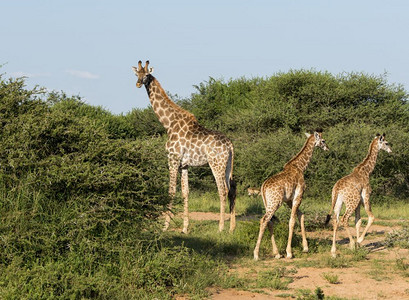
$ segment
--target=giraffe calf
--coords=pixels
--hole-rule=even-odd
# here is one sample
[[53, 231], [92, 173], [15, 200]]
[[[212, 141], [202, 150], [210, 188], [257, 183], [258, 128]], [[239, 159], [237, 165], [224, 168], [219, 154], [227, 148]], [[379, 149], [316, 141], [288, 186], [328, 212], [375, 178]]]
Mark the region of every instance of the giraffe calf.
[[[369, 199], [371, 192], [369, 177], [374, 169], [379, 150], [383, 150], [389, 153], [393, 152], [385, 138], [385, 134], [381, 135], [377, 134], [370, 144], [368, 153], [363, 162], [353, 169], [353, 172], [337, 181], [332, 190], [332, 204], [331, 209], [327, 217], [326, 224], [330, 222], [332, 211], [336, 217], [333, 220], [333, 239], [331, 251], [332, 257], [336, 257], [336, 235], [339, 224], [343, 225], [346, 229], [350, 242], [350, 248], [355, 250], [355, 242], [349, 229], [348, 222], [351, 215], [355, 212], [355, 222], [357, 241], [358, 245], [362, 243], [367, 232], [374, 220], [374, 216], [372, 212]], [[368, 223], [360, 236], [360, 226], [361, 224], [360, 209], [362, 203], [368, 216]], [[343, 203], [345, 203], [346, 209], [341, 221], [338, 220]]]
[[265, 215], [260, 219], [260, 228], [258, 238], [254, 252], [254, 259], [259, 260], [259, 248], [265, 230], [268, 225], [271, 236], [271, 240], [274, 258], [280, 258], [281, 256], [278, 251], [275, 241], [273, 231], [273, 222], [271, 221], [276, 211], [284, 201], [290, 207], [291, 211], [291, 215], [289, 223], [289, 233], [287, 246], [286, 250], [287, 258], [292, 258], [291, 242], [294, 228], [296, 214], [300, 222], [303, 247], [303, 252], [308, 252], [308, 245], [305, 233], [304, 220], [304, 216], [299, 210], [305, 188], [304, 173], [310, 161], [315, 147], [319, 147], [325, 150], [329, 150], [322, 136], [322, 130], [316, 130], [313, 135], [307, 134], [307, 139], [301, 151], [285, 165], [283, 171], [267, 179], [263, 184], [261, 188], [261, 193], [266, 211]]

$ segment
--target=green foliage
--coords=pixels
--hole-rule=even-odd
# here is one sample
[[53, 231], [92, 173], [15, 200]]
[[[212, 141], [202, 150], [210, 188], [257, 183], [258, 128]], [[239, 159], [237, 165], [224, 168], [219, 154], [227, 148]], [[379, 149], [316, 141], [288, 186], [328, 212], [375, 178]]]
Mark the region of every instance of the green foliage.
[[325, 280], [331, 284], [335, 284], [339, 283], [339, 280], [338, 275], [332, 273], [326, 272], [328, 273], [323, 273], [322, 276]]
[[399, 247], [407, 249], [409, 249], [409, 226], [407, 225], [402, 227], [404, 228], [399, 230], [395, 230], [389, 233], [388, 234], [384, 242], [386, 246], [391, 247]]
[[[243, 279], [227, 275], [225, 261], [237, 257], [251, 257], [259, 227], [259, 221], [238, 222], [236, 231], [231, 235], [220, 235], [212, 222], [192, 222], [190, 236], [168, 233], [162, 236], [158, 219], [168, 203], [167, 189], [168, 175], [165, 147], [166, 133], [151, 108], [134, 110], [126, 115], [114, 115], [105, 109], [86, 104], [78, 97], [68, 97], [63, 93], [47, 93], [42, 88], [26, 89], [24, 79], [5, 80], [0, 76], [0, 246], [0, 298], [42, 299], [46, 298], [153, 299], [171, 299], [176, 294], [185, 294], [194, 297], [207, 297], [206, 287], [211, 285], [243, 287]], [[402, 87], [388, 84], [384, 76], [370, 76], [363, 74], [343, 74], [336, 76], [323, 72], [301, 70], [275, 74], [268, 78], [239, 79], [226, 81], [211, 78], [208, 82], [200, 83], [191, 98], [177, 102], [193, 113], [204, 126], [224, 132], [232, 139], [235, 147], [234, 175], [242, 193], [249, 186], [260, 186], [267, 177], [282, 170], [285, 163], [300, 150], [305, 140], [304, 132], [310, 132], [317, 127], [324, 127], [324, 136], [331, 151], [316, 150], [305, 175], [307, 185], [306, 198], [329, 201], [332, 187], [337, 180], [348, 173], [365, 157], [370, 141], [377, 132], [386, 132], [388, 141], [392, 144], [393, 154], [380, 153], [371, 181], [374, 201], [386, 206], [397, 198], [409, 197], [409, 113], [408, 96]], [[204, 210], [217, 210], [219, 206], [213, 177], [209, 168], [197, 168], [190, 171], [190, 188], [208, 192], [202, 197]], [[288, 231], [288, 208], [277, 211], [278, 220], [273, 229], [280, 252], [285, 249]], [[365, 258], [367, 253], [361, 251], [349, 259], [343, 257], [323, 261], [320, 265], [335, 268], [346, 267], [351, 263]], [[271, 279], [270, 286], [285, 287], [287, 281], [273, 271], [262, 275]], [[249, 200], [250, 205], [237, 206], [243, 214], [261, 212], [261, 205]], [[272, 253], [267, 231], [261, 245], [261, 257]], [[306, 226], [319, 229], [322, 220], [306, 215]], [[405, 238], [405, 229], [386, 240], [390, 246]], [[294, 250], [301, 252], [300, 236], [296, 234], [293, 239]], [[253, 281], [260, 287], [267, 283]]]
[[376, 76], [359, 73], [342, 74], [335, 76], [329, 73], [304, 70], [296, 70], [286, 73], [279, 73], [267, 78], [239, 79], [227, 81], [212, 79], [197, 86], [197, 93], [193, 94], [191, 100], [183, 100], [182, 105], [195, 114], [199, 121], [207, 127], [218, 130], [226, 134], [232, 139], [235, 146], [235, 176], [242, 190], [250, 186], [260, 186], [267, 177], [282, 170], [285, 163], [300, 150], [305, 140], [304, 132], [310, 132], [319, 126], [323, 129], [330, 151], [325, 153], [317, 148], [305, 175], [307, 185], [306, 196], [329, 201], [332, 187], [338, 179], [350, 173], [355, 166], [365, 158], [370, 143], [375, 134], [386, 132], [388, 141], [392, 144], [393, 154], [380, 153], [371, 181], [374, 197], [378, 201], [387, 201], [377, 195], [386, 195], [399, 198], [409, 196], [409, 135], [409, 112], [408, 95], [401, 86], [388, 84], [385, 76]]
[[258, 274], [256, 282], [256, 288], [269, 288], [275, 290], [283, 290], [288, 289], [287, 287], [290, 282], [291, 284], [291, 280], [284, 278], [287, 273], [287, 272], [286, 268], [282, 267], [283, 268], [274, 268], [273, 270], [261, 271]]
[[176, 250], [156, 248], [147, 245], [155, 242], [155, 236], [158, 232], [157, 218], [162, 214], [168, 203], [166, 154], [162, 151], [165, 141], [163, 137], [151, 137], [140, 139], [125, 117], [114, 116], [105, 110], [87, 105], [75, 97], [68, 98], [63, 94], [52, 93], [45, 97], [41, 89], [24, 90], [24, 80], [0, 81], [0, 219], [0, 298], [28, 298], [33, 299], [56, 298], [96, 298], [107, 299], [115, 297], [126, 299], [147, 297], [147, 285], [142, 279], [138, 283], [126, 281], [130, 274], [144, 274], [144, 276], [169, 277], [165, 270], [152, 270], [149, 263], [171, 268], [170, 256], [179, 272], [158, 285], [153, 293], [160, 294], [159, 298], [169, 298], [175, 290], [190, 293], [187, 287], [177, 287], [177, 283], [197, 288], [201, 284], [191, 272], [201, 261], [209, 263], [203, 266], [203, 270], [216, 270], [217, 266], [181, 247]]
[[130, 125], [131, 124], [134, 135], [140, 137], [148, 137], [153, 136], [162, 135], [166, 133], [166, 131], [151, 108], [144, 109], [134, 109], [124, 117]]

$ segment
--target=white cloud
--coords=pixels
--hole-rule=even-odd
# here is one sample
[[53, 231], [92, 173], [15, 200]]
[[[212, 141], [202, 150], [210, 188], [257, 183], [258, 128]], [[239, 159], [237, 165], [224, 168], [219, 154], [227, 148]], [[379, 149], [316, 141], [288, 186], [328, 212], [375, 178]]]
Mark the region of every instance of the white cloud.
[[67, 73], [71, 75], [79, 78], [88, 79], [99, 79], [100, 77], [100, 76], [96, 74], [92, 74], [92, 73], [87, 71], [73, 70], [66, 70]]

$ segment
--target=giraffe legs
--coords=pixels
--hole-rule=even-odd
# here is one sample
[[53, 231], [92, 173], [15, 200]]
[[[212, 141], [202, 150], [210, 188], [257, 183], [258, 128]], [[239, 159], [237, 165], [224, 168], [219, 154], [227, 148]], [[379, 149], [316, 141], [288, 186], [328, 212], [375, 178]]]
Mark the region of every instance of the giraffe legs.
[[274, 221], [270, 220], [267, 225], [271, 236], [272, 250], [274, 257], [277, 259], [281, 258], [281, 255], [279, 254], [277, 246], [275, 240], [273, 232], [273, 222]]
[[219, 228], [219, 232], [223, 231], [224, 227], [224, 223], [225, 207], [226, 203], [227, 189], [226, 185], [224, 181], [224, 177], [218, 177], [220, 176], [216, 177], [216, 182], [218, 190], [218, 192], [220, 200], [220, 211]]
[[303, 252], [306, 253], [307, 253], [309, 249], [308, 248], [308, 242], [307, 242], [305, 229], [304, 222], [304, 213], [297, 209], [297, 216], [299, 220], [301, 229], [302, 238]]
[[350, 249], [353, 250], [355, 249], [355, 242], [351, 233], [348, 223], [349, 219], [353, 212], [354, 211], [347, 208], [344, 215], [343, 215], [342, 219], [342, 223], [348, 235], [350, 242]]
[[[350, 247], [352, 250], [355, 249], [355, 243], [351, 233], [349, 229], [348, 222], [349, 219], [352, 214], [353, 211], [347, 208], [345, 213], [344, 214], [340, 223], [344, 226], [349, 238], [350, 242]], [[339, 212], [337, 212], [335, 217], [333, 219], [333, 241], [332, 243], [331, 254], [334, 259], [336, 256], [336, 237], [337, 229], [339, 224], [338, 215]]]
[[306, 252], [308, 251], [308, 246], [305, 234], [304, 219], [304, 218], [303, 214], [298, 211], [298, 209], [301, 203], [303, 194], [303, 188], [297, 188], [295, 192], [295, 194], [291, 209], [291, 214], [289, 222], [289, 232], [287, 246], [286, 250], [287, 256], [287, 258], [292, 258], [292, 250], [291, 246], [293, 233], [294, 231], [295, 219], [298, 214], [300, 214], [299, 219], [300, 219], [302, 235], [303, 243], [303, 251]]
[[359, 238], [357, 239], [357, 243], [359, 244], [363, 242], [365, 236], [368, 230], [372, 224], [374, 220], [374, 216], [371, 210], [371, 206], [369, 201], [370, 191], [365, 190], [363, 197], [364, 201], [364, 207], [366, 212], [368, 216], [368, 222], [363, 232]]
[[362, 220], [361, 221], [360, 210], [360, 204], [358, 204], [358, 206], [355, 210], [355, 223], [356, 231], [356, 235], [357, 241], [359, 238], [360, 228]]
[[173, 202], [176, 192], [177, 177], [178, 171], [178, 161], [169, 159], [169, 172], [170, 176], [169, 183], [169, 191], [170, 201], [168, 206], [168, 210], [165, 215], [165, 223], [163, 228], [163, 232], [167, 230], [169, 226], [171, 217], [174, 215], [171, 211], [173, 204]]
[[335, 258], [336, 256], [336, 236], [338, 224], [338, 216], [337, 216], [333, 218], [333, 238], [331, 252], [332, 257]]
[[260, 228], [257, 242], [253, 253], [254, 255], [254, 260], [258, 260], [259, 258], [259, 250], [262, 238], [265, 230], [268, 224], [271, 235], [271, 239], [273, 251], [273, 255], [274, 255], [276, 259], [281, 257], [278, 251], [278, 249], [275, 242], [273, 231], [273, 225], [271, 221], [271, 219], [275, 212], [278, 208], [280, 204], [278, 201], [271, 209], [267, 211], [260, 221]]
[[[209, 164], [216, 182], [217, 187], [220, 200], [220, 211], [219, 228], [219, 232], [223, 231], [224, 227], [224, 220], [225, 212], [226, 200], [228, 193], [227, 184], [225, 180], [225, 175], [226, 163], [221, 165], [216, 159], [212, 159], [214, 160], [209, 160]], [[229, 221], [231, 222], [230, 226], [230, 231], [232, 231], [232, 226], [235, 226], [235, 218]], [[232, 213], [235, 211], [233, 209]]]
[[181, 181], [182, 196], [184, 200], [184, 207], [183, 224], [183, 228], [182, 232], [186, 234], [187, 234], [188, 230], [189, 221], [188, 208], [188, 197], [189, 193], [188, 180], [188, 169], [186, 168], [182, 168]]

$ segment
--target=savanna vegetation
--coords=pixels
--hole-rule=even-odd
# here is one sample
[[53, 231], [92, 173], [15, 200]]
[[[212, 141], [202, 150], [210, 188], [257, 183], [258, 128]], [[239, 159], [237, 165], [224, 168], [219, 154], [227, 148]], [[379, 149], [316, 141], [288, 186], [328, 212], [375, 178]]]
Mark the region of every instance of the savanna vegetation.
[[[78, 97], [69, 97], [63, 93], [49, 93], [40, 88], [26, 89], [24, 78], [8, 79], [2, 74], [0, 86], [0, 299], [166, 299], [178, 294], [197, 299], [209, 295], [207, 287], [264, 288], [285, 289], [292, 269], [283, 267], [263, 272], [262, 276], [245, 280], [227, 272], [228, 265], [234, 260], [251, 258], [258, 230], [258, 221], [239, 221], [235, 234], [217, 233], [217, 224], [210, 221], [192, 221], [190, 234], [186, 237], [175, 231], [162, 233], [160, 216], [166, 207], [168, 183], [167, 159], [164, 147], [167, 134], [151, 109], [136, 109], [124, 115], [115, 115], [100, 107], [89, 106]], [[261, 200], [243, 195], [247, 187], [260, 185], [268, 176], [281, 170], [283, 166], [304, 145], [305, 133], [321, 127], [331, 152], [316, 151], [305, 175], [307, 186], [303, 207], [307, 214], [307, 228], [322, 228], [324, 216], [329, 208], [332, 185], [365, 157], [370, 142], [376, 133], [385, 133], [393, 151], [391, 155], [381, 153], [371, 180], [373, 191], [372, 201], [385, 215], [385, 207], [400, 207], [390, 218], [407, 218], [409, 214], [406, 203], [409, 198], [409, 110], [408, 95], [401, 85], [388, 84], [386, 77], [355, 73], [335, 75], [324, 72], [300, 70], [276, 74], [268, 78], [242, 78], [225, 81], [212, 78], [196, 86], [196, 92], [186, 99], [173, 99], [180, 105], [192, 112], [204, 126], [221, 131], [231, 138], [235, 147], [234, 175], [238, 185], [239, 195], [237, 201], [239, 215], [262, 214]], [[190, 169], [191, 210], [218, 211], [216, 188], [209, 167]], [[338, 267], [362, 259], [367, 253], [361, 251], [316, 263], [328, 267]], [[330, 252], [328, 244], [312, 239], [309, 244], [312, 253]], [[277, 227], [277, 243], [282, 250], [286, 240], [286, 222]], [[269, 247], [267, 237], [263, 242], [260, 255], [268, 255]], [[325, 273], [324, 277], [331, 283], [339, 281], [335, 274]], [[386, 246], [394, 246], [397, 240], [391, 234]], [[399, 266], [407, 274], [407, 262], [402, 260]], [[407, 227], [396, 236], [407, 236]], [[286, 211], [280, 211], [279, 218], [286, 219]], [[295, 236], [293, 244], [298, 247], [301, 241]], [[299, 297], [305, 299], [313, 295], [305, 293]], [[299, 247], [295, 255], [303, 256]], [[173, 227], [180, 225], [176, 217]]]

